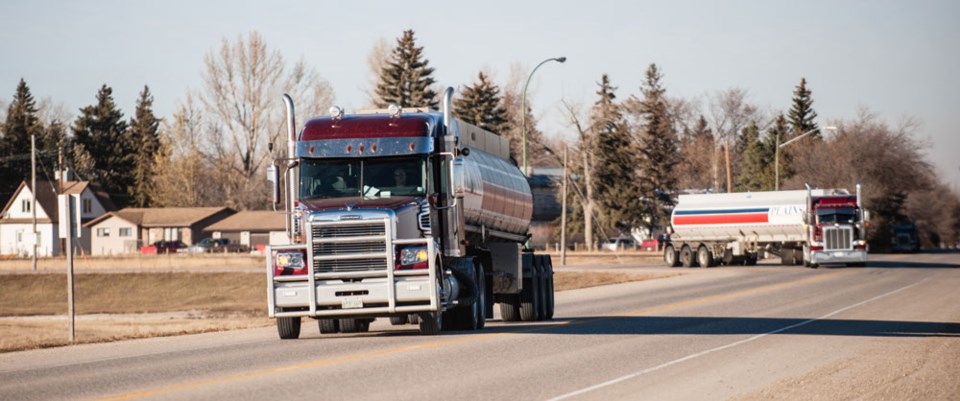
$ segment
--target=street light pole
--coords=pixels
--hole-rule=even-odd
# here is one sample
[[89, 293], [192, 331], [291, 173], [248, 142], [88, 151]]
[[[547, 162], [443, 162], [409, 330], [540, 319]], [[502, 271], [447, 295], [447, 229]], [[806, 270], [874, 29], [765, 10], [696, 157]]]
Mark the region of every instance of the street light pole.
[[527, 144], [525, 118], [526, 112], [525, 97], [526, 91], [534, 73], [544, 64], [551, 61], [556, 61], [563, 64], [566, 60], [566, 57], [557, 57], [555, 58], [549, 58], [542, 61], [532, 70], [527, 79], [522, 92], [521, 109], [522, 142], [522, 155], [523, 175], [528, 176], [529, 174], [527, 160]]
[[[819, 131], [821, 128], [815, 128], [799, 135], [782, 144], [780, 143], [780, 139], [779, 132], [776, 137], [775, 158], [775, 190], [778, 191], [779, 189], [779, 159], [780, 149], [784, 147], [801, 139], [806, 136]], [[825, 130], [834, 131], [838, 129], [833, 126], [829, 126], [821, 129]]]

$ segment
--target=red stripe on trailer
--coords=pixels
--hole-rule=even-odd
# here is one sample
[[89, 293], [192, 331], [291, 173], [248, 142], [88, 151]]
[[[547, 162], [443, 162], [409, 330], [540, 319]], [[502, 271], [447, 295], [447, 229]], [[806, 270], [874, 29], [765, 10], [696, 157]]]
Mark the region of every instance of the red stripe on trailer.
[[769, 223], [768, 213], [743, 213], [741, 214], [698, 215], [694, 215], [674, 216], [673, 225], [695, 225], [718, 224], [732, 224], [755, 223]]

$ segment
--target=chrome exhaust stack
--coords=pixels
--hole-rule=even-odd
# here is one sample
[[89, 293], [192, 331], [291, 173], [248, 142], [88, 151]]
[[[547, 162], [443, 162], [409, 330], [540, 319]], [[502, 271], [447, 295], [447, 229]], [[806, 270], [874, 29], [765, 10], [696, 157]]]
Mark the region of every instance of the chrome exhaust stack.
[[295, 110], [293, 100], [291, 96], [287, 94], [283, 94], [283, 99], [286, 111], [287, 137], [287, 147], [288, 151], [287, 158], [285, 165], [286, 169], [286, 178], [287, 194], [285, 204], [285, 211], [288, 215], [286, 222], [286, 230], [289, 238], [293, 238], [292, 228], [297, 224], [292, 220], [296, 218], [293, 213], [295, 200], [298, 200], [298, 175], [296, 151], [296, 145], [297, 139], [295, 117]]
[[442, 103], [443, 123], [447, 131], [447, 135], [450, 135], [450, 125], [452, 117], [452, 97], [454, 93], [454, 87], [447, 87], [443, 94]]

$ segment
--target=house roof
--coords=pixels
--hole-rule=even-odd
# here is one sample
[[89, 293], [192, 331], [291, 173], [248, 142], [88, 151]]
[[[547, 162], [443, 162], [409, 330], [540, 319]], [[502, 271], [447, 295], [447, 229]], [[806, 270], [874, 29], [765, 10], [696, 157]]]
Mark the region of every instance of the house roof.
[[142, 227], [189, 227], [203, 220], [225, 211], [231, 214], [235, 212], [231, 209], [226, 207], [200, 207], [194, 208], [177, 207], [173, 208], [127, 208], [105, 214], [85, 224], [84, 227], [91, 227], [111, 217], [115, 216]]
[[266, 211], [241, 211], [207, 227], [204, 231], [207, 232], [219, 231], [224, 232], [249, 231], [255, 232], [278, 231], [283, 231], [286, 229], [285, 216], [282, 212]]
[[[53, 181], [37, 181], [37, 191], [34, 191], [37, 202], [49, 217], [48, 222], [57, 223], [59, 219], [57, 192], [57, 182]], [[85, 189], [89, 189], [106, 211], [116, 210], [116, 207], [113, 203], [108, 194], [97, 185], [88, 181], [68, 181], [63, 183], [63, 194], [81, 194]], [[24, 180], [10, 198], [0, 213], [0, 215], [4, 215], [24, 188], [30, 188], [29, 184]]]

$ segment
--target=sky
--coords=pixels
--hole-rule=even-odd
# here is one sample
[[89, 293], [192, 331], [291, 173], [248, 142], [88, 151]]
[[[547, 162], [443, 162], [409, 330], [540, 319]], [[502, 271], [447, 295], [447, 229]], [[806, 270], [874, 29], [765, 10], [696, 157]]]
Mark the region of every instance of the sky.
[[8, 105], [21, 78], [25, 79], [36, 99], [48, 98], [76, 116], [80, 108], [94, 103], [97, 90], [105, 83], [113, 88], [115, 100], [128, 118], [133, 112], [138, 93], [148, 84], [155, 99], [155, 113], [168, 117], [188, 92], [201, 89], [204, 56], [218, 47], [224, 38], [232, 41], [255, 30], [289, 61], [301, 59], [334, 86], [336, 103], [349, 110], [366, 107], [370, 74], [366, 60], [377, 40], [386, 39], [392, 45], [405, 29], [413, 29], [439, 84], [461, 88], [474, 82], [480, 70], [491, 72], [496, 82], [505, 82], [513, 65], [529, 70], [547, 58], [565, 56], [568, 62], [544, 64], [533, 76], [527, 96], [545, 134], [561, 138], [573, 136], [561, 103], [592, 105], [601, 75], [608, 73], [620, 100], [638, 94], [647, 68], [653, 62], [660, 68], [668, 96], [705, 102], [709, 96], [735, 87], [746, 90], [749, 102], [770, 113], [789, 110], [792, 93], [802, 77], [807, 80], [820, 127], [855, 119], [865, 108], [893, 127], [912, 119], [921, 123], [913, 132], [924, 144], [937, 172], [951, 188], [960, 189], [960, 4], [957, 0], [873, 1], [831, 0], [788, 1], [766, 0], [718, 1], [499, 1], [279, 1], [64, 1], [0, 1], [0, 100]]

